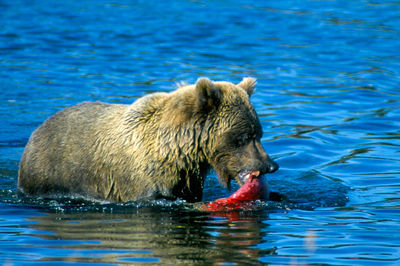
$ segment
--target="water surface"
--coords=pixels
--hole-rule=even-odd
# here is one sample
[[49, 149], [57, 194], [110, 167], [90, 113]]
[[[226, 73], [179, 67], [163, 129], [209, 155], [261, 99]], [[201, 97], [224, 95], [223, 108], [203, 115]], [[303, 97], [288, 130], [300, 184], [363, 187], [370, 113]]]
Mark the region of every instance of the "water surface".
[[[177, 264], [267, 264], [275, 265], [308, 264], [352, 265], [357, 264], [399, 265], [400, 261], [400, 103], [400, 3], [373, 1], [168, 1], [154, 3], [150, 1], [21, 1], [0, 1], [0, 263], [5, 264], [59, 264], [65, 262], [100, 265], [142, 263]], [[56, 111], [83, 101], [98, 101], [129, 104], [142, 96], [157, 91], [171, 91], [178, 82], [194, 83], [201, 76], [238, 83], [244, 75], [258, 78], [257, 90], [252, 99], [264, 129], [262, 143], [267, 151], [280, 165], [280, 170], [268, 176], [271, 188], [287, 196], [288, 202], [256, 202], [252, 210], [223, 213], [205, 213], [182, 201], [159, 201], [113, 204], [76, 199], [50, 200], [24, 197], [16, 190], [18, 163], [31, 132]], [[207, 180], [203, 201], [210, 201], [230, 194], [216, 180], [212, 172]]]

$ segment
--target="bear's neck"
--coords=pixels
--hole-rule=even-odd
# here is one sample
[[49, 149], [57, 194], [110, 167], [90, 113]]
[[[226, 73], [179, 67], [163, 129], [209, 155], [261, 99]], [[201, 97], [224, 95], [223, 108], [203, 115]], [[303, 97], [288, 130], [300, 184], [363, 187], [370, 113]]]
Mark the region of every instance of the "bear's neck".
[[160, 156], [163, 160], [160, 166], [163, 169], [169, 169], [174, 168], [175, 183], [173, 190], [173, 194], [190, 202], [199, 201], [201, 200], [204, 182], [207, 174], [211, 168], [206, 152], [208, 144], [209, 137], [203, 136], [208, 132], [203, 128], [207, 123], [203, 120], [193, 120], [175, 126], [167, 125], [160, 126], [154, 146], [159, 147], [159, 152]]

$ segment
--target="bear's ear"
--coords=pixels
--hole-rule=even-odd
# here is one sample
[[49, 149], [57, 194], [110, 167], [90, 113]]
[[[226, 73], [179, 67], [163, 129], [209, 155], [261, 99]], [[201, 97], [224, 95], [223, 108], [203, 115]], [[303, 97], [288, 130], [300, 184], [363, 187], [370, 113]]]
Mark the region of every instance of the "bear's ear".
[[245, 90], [248, 94], [250, 97], [253, 93], [255, 88], [256, 83], [257, 83], [255, 78], [247, 77], [246, 78], [242, 78], [244, 79], [238, 84], [236, 85], [238, 86]]
[[214, 85], [212, 81], [207, 78], [199, 78], [196, 83], [195, 88], [195, 89], [197, 96], [197, 106], [199, 111], [203, 111], [207, 112], [211, 110], [216, 109], [220, 103], [221, 99], [221, 90]]

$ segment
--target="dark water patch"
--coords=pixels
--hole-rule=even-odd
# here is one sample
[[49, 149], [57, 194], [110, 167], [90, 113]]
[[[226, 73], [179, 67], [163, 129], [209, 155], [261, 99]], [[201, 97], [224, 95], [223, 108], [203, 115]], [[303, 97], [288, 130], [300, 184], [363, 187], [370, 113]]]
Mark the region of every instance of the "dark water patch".
[[349, 199], [348, 193], [351, 193], [350, 188], [340, 182], [340, 180], [324, 176], [316, 171], [305, 172], [301, 173], [296, 173], [292, 171], [283, 172], [278, 175], [274, 175], [269, 181], [271, 189], [278, 191], [284, 195], [289, 203], [288, 207], [300, 209], [308, 209], [310, 210], [319, 207], [338, 207], [345, 206]]

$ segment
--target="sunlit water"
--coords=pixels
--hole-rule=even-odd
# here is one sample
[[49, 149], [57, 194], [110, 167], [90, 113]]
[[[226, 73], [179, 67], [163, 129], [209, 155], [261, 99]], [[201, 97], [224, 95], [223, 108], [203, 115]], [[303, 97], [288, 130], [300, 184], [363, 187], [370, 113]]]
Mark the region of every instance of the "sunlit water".
[[[5, 264], [58, 263], [63, 262], [110, 264], [150, 263], [171, 264], [302, 264], [309, 263], [343, 265], [367, 264], [400, 265], [400, 19], [400, 3], [393, 1], [240, 1], [0, 1], [0, 263]], [[171, 91], [176, 82], [185, 81], [191, 83], [201, 76], [237, 82], [246, 75], [258, 78], [258, 89], [252, 99], [264, 128], [263, 146], [281, 166], [279, 171], [268, 176], [270, 187], [286, 196], [288, 200], [281, 202], [255, 202], [250, 210], [222, 213], [199, 212], [195, 206], [181, 201], [158, 201], [115, 204], [77, 199], [48, 200], [21, 196], [16, 189], [18, 165], [24, 147], [32, 131], [48, 117], [65, 107], [84, 101], [100, 101], [129, 104], [139, 97], [155, 91]], [[219, 185], [212, 172], [206, 183], [204, 202], [232, 194]]]

